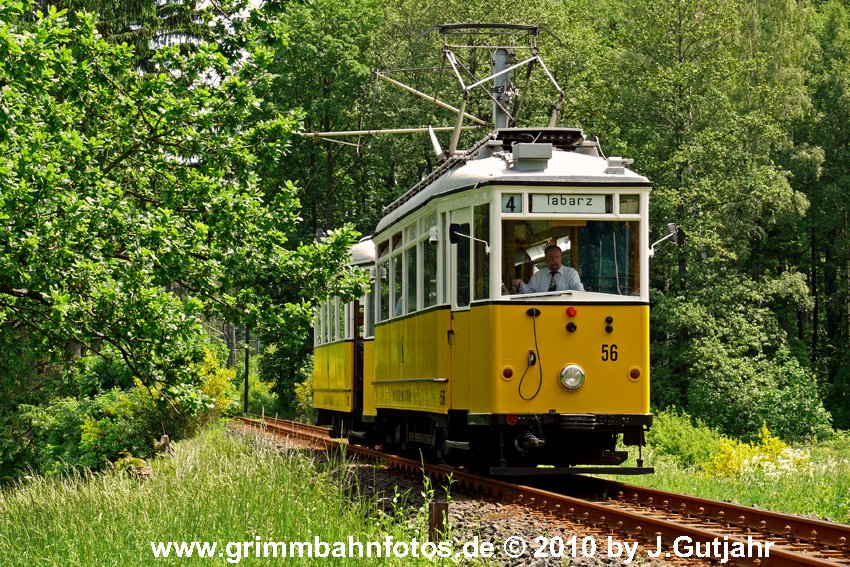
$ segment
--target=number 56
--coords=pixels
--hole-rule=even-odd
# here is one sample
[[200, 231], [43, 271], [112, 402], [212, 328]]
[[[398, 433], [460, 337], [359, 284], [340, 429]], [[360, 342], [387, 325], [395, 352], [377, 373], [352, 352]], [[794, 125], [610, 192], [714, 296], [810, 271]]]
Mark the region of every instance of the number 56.
[[617, 344], [606, 345], [608, 344], [602, 344], [602, 355], [601, 357], [602, 361], [616, 361], [618, 358]]

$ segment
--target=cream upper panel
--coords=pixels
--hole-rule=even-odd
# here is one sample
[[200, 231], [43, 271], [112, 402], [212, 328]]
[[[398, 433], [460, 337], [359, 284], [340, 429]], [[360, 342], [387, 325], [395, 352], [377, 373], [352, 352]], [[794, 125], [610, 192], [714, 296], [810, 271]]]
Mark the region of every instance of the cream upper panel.
[[611, 167], [610, 160], [576, 152], [553, 149], [551, 158], [528, 166], [514, 163], [512, 154], [508, 152], [497, 152], [493, 155], [486, 149], [478, 156], [448, 171], [383, 218], [376, 228], [376, 235], [434, 198], [461, 189], [492, 184], [521, 186], [562, 185], [587, 185], [591, 186], [608, 185], [612, 187], [650, 185], [648, 178], [622, 167]]

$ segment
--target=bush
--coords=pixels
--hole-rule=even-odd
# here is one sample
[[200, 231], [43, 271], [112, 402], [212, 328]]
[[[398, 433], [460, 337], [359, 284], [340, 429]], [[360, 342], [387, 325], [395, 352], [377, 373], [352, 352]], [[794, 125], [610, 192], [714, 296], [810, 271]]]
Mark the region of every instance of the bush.
[[[316, 420], [312, 402], [312, 376], [313, 356], [309, 350], [302, 351], [300, 345], [290, 351], [285, 347], [275, 343], [267, 345], [249, 376], [249, 412], [255, 414], [266, 414], [277, 413], [303, 421], [308, 422]], [[312, 350], [312, 340], [308, 346]]]
[[694, 420], [684, 412], [673, 407], [657, 413], [652, 426], [647, 435], [647, 444], [654, 454], [666, 456], [682, 467], [698, 467], [712, 459], [722, 438], [721, 434], [711, 429], [698, 420]]
[[747, 471], [751, 472], [757, 470], [770, 474], [797, 469], [808, 465], [810, 460], [809, 454], [805, 451], [792, 449], [779, 439], [771, 434], [767, 426], [763, 425], [761, 429], [757, 443], [746, 443], [724, 437], [717, 446], [717, 451], [713, 458], [701, 467], [703, 471], [711, 475], [734, 475]]
[[[116, 387], [90, 395], [56, 398], [40, 406], [24, 405], [19, 407], [21, 419], [29, 423], [32, 466], [44, 474], [58, 474], [69, 468], [86, 467], [94, 469], [102, 468], [122, 456], [148, 456], [152, 454], [155, 441], [166, 433], [174, 440], [185, 436], [210, 420], [231, 411], [235, 400], [235, 390], [230, 382], [235, 371], [223, 368], [216, 354], [208, 348], [202, 361], [192, 368], [199, 380], [199, 384], [181, 383], [164, 388], [147, 387], [137, 380], [131, 387], [122, 390]], [[104, 384], [113, 373], [114, 364], [83, 359], [74, 378], [78, 385]], [[107, 372], [106, 378], [97, 372]]]
[[60, 473], [67, 469], [80, 467], [101, 468], [112, 458], [117, 458], [120, 452], [148, 453], [152, 447], [145, 421], [140, 419], [143, 406], [136, 389], [127, 392], [115, 389], [81, 400], [71, 398], [61, 398], [43, 406], [21, 406], [22, 418], [31, 422], [31, 442], [35, 449], [35, 460], [33, 464], [40, 472], [50, 475]]
[[767, 425], [763, 424], [756, 442], [749, 443], [725, 436], [675, 408], [658, 412], [652, 427], [647, 435], [647, 445], [657, 457], [668, 458], [681, 468], [692, 468], [711, 476], [730, 476], [745, 472], [760, 471], [769, 475], [809, 465], [810, 459], [809, 452], [792, 449], [780, 439], [771, 433]]
[[763, 422], [776, 435], [788, 441], [800, 441], [829, 435], [831, 431], [830, 417], [819, 398], [819, 388], [813, 372], [801, 361], [792, 356], [788, 334], [777, 314], [776, 305], [811, 305], [811, 299], [803, 277], [798, 274], [785, 274], [756, 281], [734, 271], [712, 270], [703, 274], [705, 280], [688, 295], [667, 295], [656, 292], [653, 296], [656, 306], [653, 312], [653, 367], [659, 370], [653, 374], [653, 402], [659, 407], [684, 404], [689, 413], [730, 436], [756, 441]]
[[312, 339], [308, 324], [303, 327], [303, 335], [301, 340], [278, 343], [272, 343], [267, 346], [260, 361], [259, 368], [261, 378], [265, 382], [273, 385], [273, 390], [279, 401], [279, 408], [282, 414], [292, 417], [296, 412], [297, 400], [294, 386], [310, 378], [312, 369]]
[[[254, 358], [256, 362], [251, 364], [248, 380], [249, 397], [248, 404], [248, 413], [258, 415], [274, 415], [280, 413], [280, 403], [277, 395], [273, 390], [274, 384], [265, 380], [261, 370], [264, 364], [266, 352]], [[244, 404], [244, 366], [237, 366], [232, 381], [236, 394], [236, 411], [241, 412]], [[270, 349], [274, 351], [273, 345]]]
[[206, 410], [199, 413], [199, 421], [203, 423], [224, 415], [230, 415], [238, 406], [238, 393], [232, 382], [236, 375], [236, 370], [223, 367], [221, 361], [214, 351], [206, 348], [202, 362], [198, 367], [198, 374], [203, 380], [200, 391], [211, 400], [211, 407], [208, 403]]
[[700, 371], [694, 376], [688, 391], [689, 411], [705, 420], [708, 425], [715, 427], [729, 435], [755, 441], [763, 424], [782, 438], [789, 441], [802, 441], [831, 435], [830, 416], [819, 399], [816, 380], [812, 374], [784, 351], [779, 352], [773, 359], [736, 357], [730, 356], [720, 344], [705, 342], [697, 349]]
[[297, 420], [310, 423], [316, 423], [317, 412], [314, 407], [313, 402], [312, 377], [295, 385], [295, 394], [297, 401], [296, 413], [295, 416]]

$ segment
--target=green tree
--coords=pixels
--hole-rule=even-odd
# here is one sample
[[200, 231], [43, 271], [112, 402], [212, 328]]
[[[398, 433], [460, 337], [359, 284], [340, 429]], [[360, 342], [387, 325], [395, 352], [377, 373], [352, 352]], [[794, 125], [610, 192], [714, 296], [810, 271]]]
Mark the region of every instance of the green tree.
[[[267, 86], [272, 55], [266, 47], [247, 50], [231, 62], [216, 44], [199, 42], [191, 52], [172, 45], [155, 51], [150, 72], [138, 72], [132, 48], [103, 40], [96, 32], [93, 18], [80, 12], [69, 25], [64, 13], [53, 8], [31, 18], [31, 4], [4, 1], [0, 3], [0, 84], [4, 85], [0, 119], [0, 319], [4, 344], [25, 343], [34, 353], [27, 365], [15, 360], [15, 349], [0, 352], [3, 368], [16, 370], [0, 382], [3, 412], [13, 413], [23, 397], [50, 396], [50, 364], [107, 345], [118, 353], [125, 367], [148, 387], [176, 395], [201, 383], [195, 364], [203, 357], [206, 335], [200, 322], [210, 317], [251, 324], [252, 328], [285, 330], [290, 320], [309, 314], [309, 297], [335, 291], [348, 294], [359, 284], [340, 269], [354, 235], [347, 228], [332, 233], [320, 243], [290, 243], [299, 221], [295, 186], [283, 182], [271, 197], [260, 186], [262, 162], [281, 159], [298, 117], [286, 111], [257, 117], [258, 91]], [[281, 303], [279, 289], [299, 289], [299, 295]]]
[[[776, 257], [784, 251], [764, 244], [781, 228], [794, 230], [809, 203], [801, 193], [794, 191], [779, 159], [794, 143], [788, 131], [805, 114], [806, 94], [802, 84], [802, 60], [783, 48], [766, 68], [765, 63], [786, 39], [783, 26], [805, 31], [805, 17], [790, 3], [744, 1], [724, 3], [701, 0], [656, 1], [623, 3], [629, 17], [618, 23], [614, 39], [621, 49], [617, 105], [609, 117], [623, 133], [615, 149], [635, 156], [638, 168], [656, 183], [652, 213], [655, 220], [677, 222], [684, 234], [684, 246], [666, 249], [655, 258], [653, 280], [662, 293], [654, 295], [658, 306], [653, 315], [653, 339], [655, 403], [662, 405], [691, 403], [698, 416], [709, 422], [711, 407], [702, 402], [708, 397], [727, 400], [741, 383], [716, 380], [717, 374], [740, 368], [751, 369], [736, 375], [775, 377], [800, 364], [780, 354], [788, 350], [788, 325], [777, 316], [781, 306], [793, 301], [803, 310], [810, 303], [808, 290], [794, 263], [764, 263], [764, 256]], [[812, 374], [804, 369], [794, 372], [794, 384], [768, 380], [764, 387], [789, 392], [800, 384], [817, 391]], [[817, 398], [812, 409], [815, 425], [793, 435], [812, 435], [826, 424]], [[727, 422], [730, 433], [746, 434], [753, 421], [741, 427]], [[762, 415], [769, 405], [753, 410]]]
[[850, 176], [850, 133], [847, 128], [850, 118], [850, 16], [846, 3], [831, 1], [823, 4], [817, 30], [820, 56], [811, 60], [809, 77], [816, 111], [806, 133], [810, 144], [822, 146], [825, 157], [821, 177], [805, 186], [812, 205], [807, 216], [810, 259], [810, 275], [815, 294], [812, 329], [812, 355], [817, 367], [824, 375], [823, 385], [828, 406], [841, 427], [850, 427], [850, 300], [850, 207], [846, 197]]
[[[380, 4], [373, 0], [344, 1], [340, 0], [323, 0], [309, 3], [267, 2], [261, 12], [255, 12], [251, 21], [261, 29], [259, 38], [272, 52], [271, 67], [276, 74], [264, 89], [264, 110], [272, 115], [294, 108], [302, 109], [304, 129], [310, 132], [359, 129], [363, 124], [371, 67], [367, 54], [374, 31], [381, 21]], [[294, 139], [291, 154], [275, 162], [268, 162], [264, 178], [269, 181], [269, 190], [275, 191], [282, 177], [296, 180], [306, 219], [302, 238], [314, 238], [320, 229], [326, 231], [358, 219], [366, 208], [375, 206], [368, 201], [369, 195], [357, 181], [357, 154], [345, 145], [312, 138]], [[350, 143], [357, 139], [346, 139]]]
[[67, 12], [72, 22], [78, 12], [87, 12], [96, 15], [95, 24], [99, 32], [106, 40], [117, 44], [126, 43], [134, 48], [136, 62], [146, 68], [150, 64], [153, 53], [159, 48], [178, 44], [185, 49], [190, 49], [199, 40], [214, 40], [220, 31], [214, 24], [217, 20], [232, 20], [240, 10], [247, 9], [243, 0], [227, 0], [203, 5], [191, 0], [124, 0], [120, 2], [112, 2], [104, 0], [37, 0], [33, 5], [43, 12], [47, 12], [51, 6]]

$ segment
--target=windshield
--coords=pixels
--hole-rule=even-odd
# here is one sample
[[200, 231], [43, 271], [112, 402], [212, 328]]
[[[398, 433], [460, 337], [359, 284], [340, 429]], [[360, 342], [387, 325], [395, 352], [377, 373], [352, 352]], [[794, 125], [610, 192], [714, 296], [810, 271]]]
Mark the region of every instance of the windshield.
[[502, 220], [503, 249], [502, 254], [502, 294], [532, 293], [570, 289], [620, 295], [640, 295], [639, 221], [539, 219]]

